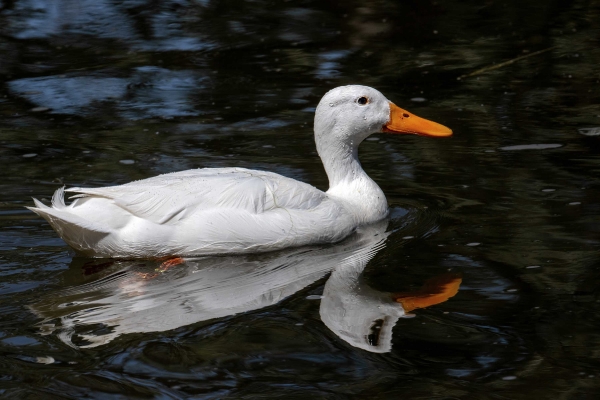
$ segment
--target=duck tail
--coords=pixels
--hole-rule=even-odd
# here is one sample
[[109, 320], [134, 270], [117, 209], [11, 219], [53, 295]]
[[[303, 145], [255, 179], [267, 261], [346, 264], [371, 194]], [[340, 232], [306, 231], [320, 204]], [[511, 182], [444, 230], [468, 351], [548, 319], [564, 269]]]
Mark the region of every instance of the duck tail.
[[74, 213], [72, 209], [72, 205], [66, 206], [64, 199], [65, 188], [63, 187], [56, 190], [51, 201], [51, 207], [47, 206], [36, 198], [33, 198], [35, 207], [25, 207], [45, 219], [58, 234], [62, 239], [77, 250], [84, 252], [90, 248], [89, 244], [97, 241], [111, 232], [111, 230], [98, 224], [83, 218]]
[[[56, 190], [51, 199], [52, 207], [56, 209], [62, 209], [66, 208], [66, 206], [64, 200], [65, 186], [62, 187]], [[36, 200], [35, 198], [34, 201]]]

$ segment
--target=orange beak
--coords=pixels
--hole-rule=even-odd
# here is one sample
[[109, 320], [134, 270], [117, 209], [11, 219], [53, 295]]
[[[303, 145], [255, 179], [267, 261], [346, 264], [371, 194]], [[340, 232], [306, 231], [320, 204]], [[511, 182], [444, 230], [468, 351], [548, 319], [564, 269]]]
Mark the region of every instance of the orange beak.
[[395, 105], [394, 103], [390, 102], [390, 117], [389, 122], [382, 127], [383, 132], [398, 134], [412, 134], [435, 137], [448, 137], [452, 135], [452, 130], [440, 124], [417, 116]]

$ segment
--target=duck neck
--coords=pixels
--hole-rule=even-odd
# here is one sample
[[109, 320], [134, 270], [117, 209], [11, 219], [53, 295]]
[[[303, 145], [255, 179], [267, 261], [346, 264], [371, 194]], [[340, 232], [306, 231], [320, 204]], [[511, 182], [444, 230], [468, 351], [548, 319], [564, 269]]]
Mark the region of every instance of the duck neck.
[[387, 201], [384, 194], [377, 184], [366, 174], [358, 158], [358, 146], [362, 140], [351, 139], [340, 141], [333, 135], [316, 135], [317, 141], [317, 149], [322, 161], [329, 180], [329, 188], [327, 194], [340, 200], [347, 205], [359, 223], [369, 223], [381, 220], [388, 215]]

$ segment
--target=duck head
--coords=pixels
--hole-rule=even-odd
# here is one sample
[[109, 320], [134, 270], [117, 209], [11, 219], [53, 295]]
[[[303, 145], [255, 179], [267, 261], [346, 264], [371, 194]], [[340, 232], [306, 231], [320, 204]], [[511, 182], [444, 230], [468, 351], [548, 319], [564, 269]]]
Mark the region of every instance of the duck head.
[[373, 133], [412, 134], [435, 137], [447, 137], [452, 135], [452, 130], [440, 124], [417, 116], [397, 106], [386, 98], [381, 92], [370, 87], [359, 85], [349, 85], [335, 88], [326, 93], [318, 104], [315, 115], [315, 136], [318, 148], [321, 142], [329, 142], [334, 140], [340, 143], [356, 146]]

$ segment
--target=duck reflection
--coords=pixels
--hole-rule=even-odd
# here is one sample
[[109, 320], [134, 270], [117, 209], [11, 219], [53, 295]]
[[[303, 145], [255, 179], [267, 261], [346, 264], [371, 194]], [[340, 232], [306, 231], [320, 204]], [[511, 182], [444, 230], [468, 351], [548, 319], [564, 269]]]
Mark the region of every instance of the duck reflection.
[[[370, 259], [383, 247], [390, 232], [386, 232], [387, 220], [377, 224], [360, 228], [353, 236], [336, 245], [292, 249], [281, 252], [257, 255], [187, 258], [177, 265], [173, 262], [157, 263], [158, 268], [154, 269], [137, 261], [118, 262], [119, 271], [93, 282], [75, 286], [55, 293], [31, 306], [32, 311], [45, 319], [40, 323], [43, 333], [55, 333], [66, 343], [74, 347], [93, 347], [105, 344], [124, 333], [165, 331], [199, 322], [263, 308], [277, 303], [325, 276], [331, 272], [321, 299], [320, 314], [325, 325], [339, 337], [353, 346], [373, 352], [388, 352], [391, 348], [392, 328], [400, 317], [414, 309], [442, 302], [457, 293], [460, 280], [457, 276], [448, 275], [431, 281], [418, 292], [393, 294], [379, 291], [369, 287], [362, 277], [363, 270]], [[84, 264], [84, 272], [93, 273], [110, 266], [113, 262]]]

